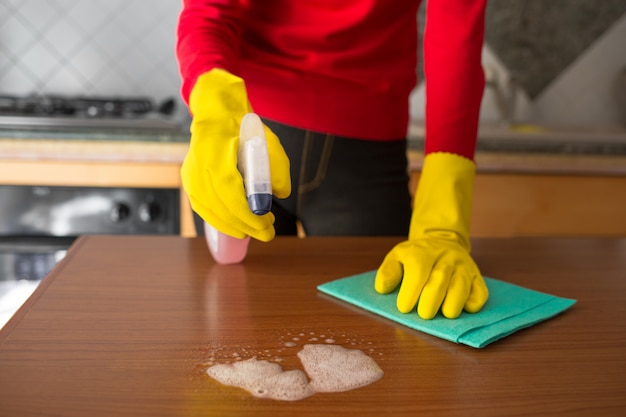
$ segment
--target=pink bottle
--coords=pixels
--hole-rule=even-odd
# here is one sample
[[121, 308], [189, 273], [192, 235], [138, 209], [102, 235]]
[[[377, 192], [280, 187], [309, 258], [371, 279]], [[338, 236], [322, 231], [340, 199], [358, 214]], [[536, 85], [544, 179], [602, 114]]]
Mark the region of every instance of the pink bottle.
[[[251, 212], [257, 215], [264, 215], [270, 211], [272, 203], [272, 193], [268, 149], [263, 125], [259, 116], [253, 113], [248, 113], [241, 120], [237, 166], [242, 175], [246, 195]], [[250, 239], [249, 235], [243, 239], [235, 238], [220, 232], [205, 221], [204, 227], [207, 244], [214, 259], [221, 264], [232, 264], [241, 262], [246, 256]]]
[[251, 238], [248, 236], [243, 239], [239, 239], [220, 232], [207, 223], [204, 223], [205, 236], [208, 246], [213, 257], [217, 263], [224, 264], [234, 264], [242, 262], [247, 254], [248, 246]]

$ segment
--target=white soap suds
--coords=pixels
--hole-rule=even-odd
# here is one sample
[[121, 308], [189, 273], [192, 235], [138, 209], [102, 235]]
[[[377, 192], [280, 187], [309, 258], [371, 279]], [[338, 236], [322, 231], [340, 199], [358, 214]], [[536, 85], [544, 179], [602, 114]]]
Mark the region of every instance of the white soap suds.
[[294, 401], [308, 397], [314, 393], [308, 382], [306, 374], [300, 370], [283, 371], [280, 365], [263, 360], [257, 360], [253, 358], [248, 360], [231, 364], [218, 364], [207, 369], [207, 374], [223, 384], [240, 387], [248, 391], [255, 396], [262, 398], [269, 398], [288, 401]]
[[373, 359], [360, 350], [346, 349], [338, 345], [305, 345], [303, 349], [297, 354], [301, 361], [315, 391], [320, 392], [338, 392], [350, 390], [367, 385], [378, 380], [383, 376], [383, 372]]
[[306, 372], [299, 370], [284, 371], [279, 364], [253, 358], [229, 364], [219, 364], [211, 366], [206, 371], [208, 375], [223, 384], [243, 388], [257, 397], [288, 401], [296, 401], [307, 397], [319, 392], [338, 392], [350, 390], [365, 386], [378, 380], [383, 376], [383, 371], [373, 359], [360, 350], [344, 348], [338, 345], [320, 344], [306, 344], [297, 354]]

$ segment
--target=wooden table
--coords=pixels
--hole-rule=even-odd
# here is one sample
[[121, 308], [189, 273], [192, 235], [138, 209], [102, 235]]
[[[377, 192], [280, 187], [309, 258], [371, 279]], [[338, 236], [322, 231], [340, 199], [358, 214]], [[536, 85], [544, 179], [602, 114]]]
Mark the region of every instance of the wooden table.
[[[203, 240], [174, 237], [95, 237], [82, 237], [0, 333], [0, 416], [320, 416], [367, 415], [456, 416], [607, 416], [626, 415], [626, 239], [609, 238], [561, 239], [530, 238], [474, 240], [474, 256], [485, 275], [579, 301], [574, 307], [563, 314], [480, 349], [454, 344], [401, 326], [318, 293], [316, 284], [376, 268], [383, 256], [399, 238], [279, 238], [268, 244], [253, 242], [244, 265], [220, 266], [211, 261]], [[256, 398], [242, 389], [221, 385], [205, 374], [210, 356], [217, 361], [280, 356], [283, 369], [302, 368], [295, 354], [303, 346], [284, 347], [296, 337], [304, 340], [330, 338], [346, 348], [362, 350], [375, 359], [385, 373], [382, 379], [368, 386], [343, 393], [319, 393], [300, 401], [288, 402]]]

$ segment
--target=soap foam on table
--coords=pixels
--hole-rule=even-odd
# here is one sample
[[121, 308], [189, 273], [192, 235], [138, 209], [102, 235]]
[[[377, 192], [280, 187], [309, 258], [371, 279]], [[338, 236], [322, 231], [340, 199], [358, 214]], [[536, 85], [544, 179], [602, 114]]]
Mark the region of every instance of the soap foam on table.
[[280, 365], [264, 360], [257, 360], [253, 358], [245, 361], [231, 364], [219, 364], [208, 368], [207, 374], [223, 384], [243, 388], [258, 397], [290, 401], [306, 398], [314, 393], [308, 382], [306, 374], [300, 370], [284, 371]]
[[306, 373], [300, 370], [284, 371], [279, 364], [253, 358], [243, 361], [230, 364], [218, 364], [207, 368], [207, 374], [223, 384], [243, 388], [258, 397], [290, 401], [300, 400], [319, 392], [341, 392], [365, 386], [378, 380], [383, 376], [383, 372], [373, 359], [360, 350], [344, 348], [338, 345], [306, 344], [297, 355], [303, 364]]
[[307, 344], [297, 355], [301, 360], [306, 372], [311, 379], [311, 387], [318, 392], [336, 392], [347, 391], [367, 385], [378, 380], [383, 376], [383, 372], [375, 361], [361, 350], [353, 349], [346, 349], [338, 345], [315, 345]]

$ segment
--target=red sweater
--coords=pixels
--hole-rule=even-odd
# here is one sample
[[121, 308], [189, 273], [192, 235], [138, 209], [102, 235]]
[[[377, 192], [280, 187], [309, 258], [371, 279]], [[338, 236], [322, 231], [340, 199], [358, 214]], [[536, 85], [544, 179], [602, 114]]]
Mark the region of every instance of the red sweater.
[[[416, 84], [417, 25], [416, 18], [420, 0], [185, 0], [178, 27], [177, 55], [183, 80], [182, 94], [186, 101], [198, 76], [217, 66], [244, 78], [252, 108], [260, 115], [291, 126], [335, 135], [376, 140], [395, 140], [405, 137], [409, 117], [408, 96]], [[484, 80], [481, 64], [481, 53], [483, 41], [485, 0], [430, 0], [428, 4], [424, 48], [426, 87], [426, 153], [438, 151], [451, 152], [473, 159]]]

